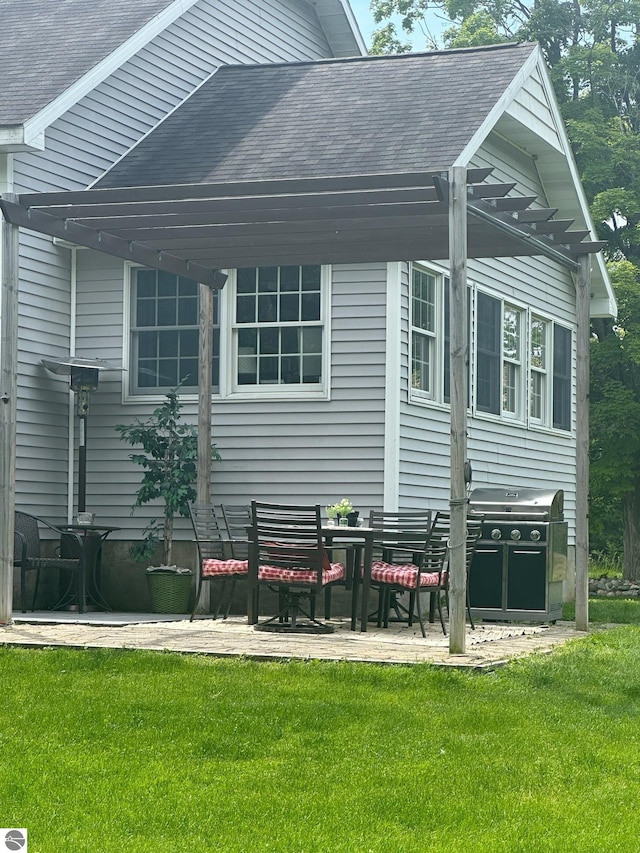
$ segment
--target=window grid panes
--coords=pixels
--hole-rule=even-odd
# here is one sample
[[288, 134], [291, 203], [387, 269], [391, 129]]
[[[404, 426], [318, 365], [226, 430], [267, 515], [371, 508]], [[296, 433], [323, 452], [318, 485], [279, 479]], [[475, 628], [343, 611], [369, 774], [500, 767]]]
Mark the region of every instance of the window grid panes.
[[[133, 269], [132, 328], [132, 373], [135, 393], [146, 393], [173, 388], [180, 384], [185, 389], [196, 389], [198, 385], [199, 359], [199, 303], [197, 282], [171, 273], [149, 269]], [[217, 387], [219, 382], [219, 339], [218, 294], [214, 291], [214, 323], [213, 338], [212, 385]]]
[[514, 416], [519, 416], [519, 408], [521, 376], [521, 337], [522, 311], [505, 303], [503, 311], [503, 397], [502, 404], [504, 413]]
[[237, 269], [236, 283], [236, 312], [237, 386], [288, 385], [319, 384], [322, 380], [323, 326], [321, 322], [321, 267], [317, 265]]
[[547, 374], [547, 346], [548, 324], [544, 319], [532, 317], [530, 327], [530, 416], [532, 420], [541, 423], [545, 423], [547, 408], [546, 404]]
[[411, 346], [412, 350], [411, 383], [412, 388], [433, 397], [435, 393], [434, 382], [436, 360], [435, 356], [436, 336], [437, 281], [435, 276], [417, 267], [412, 268], [411, 309], [412, 335]]

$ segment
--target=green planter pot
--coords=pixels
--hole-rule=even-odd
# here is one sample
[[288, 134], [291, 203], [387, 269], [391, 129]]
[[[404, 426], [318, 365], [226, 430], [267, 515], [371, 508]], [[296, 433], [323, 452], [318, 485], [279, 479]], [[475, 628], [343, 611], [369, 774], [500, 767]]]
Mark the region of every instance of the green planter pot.
[[152, 568], [147, 569], [147, 578], [151, 599], [152, 610], [156, 613], [188, 613], [192, 582], [193, 572], [188, 569]]

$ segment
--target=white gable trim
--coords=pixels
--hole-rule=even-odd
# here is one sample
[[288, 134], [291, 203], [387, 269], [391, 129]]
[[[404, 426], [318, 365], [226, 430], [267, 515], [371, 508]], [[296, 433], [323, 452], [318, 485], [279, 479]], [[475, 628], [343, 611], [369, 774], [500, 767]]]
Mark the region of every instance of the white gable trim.
[[[527, 79], [537, 71], [539, 81], [543, 87], [553, 123], [561, 145], [561, 149], [557, 156], [562, 157], [567, 170], [567, 179], [571, 183], [580, 212], [593, 240], [598, 238], [564, 124], [540, 48], [536, 46], [527, 60], [461, 153], [453, 165], [467, 166], [488, 135], [508, 109], [524, 86]], [[608, 316], [615, 317], [617, 313], [616, 301], [602, 253], [596, 253], [593, 263], [592, 293], [591, 316]]]
[[307, 0], [313, 7], [324, 31], [327, 39], [336, 57], [345, 56], [361, 55], [366, 56], [368, 52], [358, 24], [350, 5], [349, 0]]
[[[159, 34], [200, 0], [175, 0], [119, 47], [59, 96], [40, 111], [25, 122], [20, 145], [44, 149], [43, 131], [101, 83]], [[18, 130], [14, 128], [7, 131], [0, 131], [0, 145], [5, 144], [5, 133]]]

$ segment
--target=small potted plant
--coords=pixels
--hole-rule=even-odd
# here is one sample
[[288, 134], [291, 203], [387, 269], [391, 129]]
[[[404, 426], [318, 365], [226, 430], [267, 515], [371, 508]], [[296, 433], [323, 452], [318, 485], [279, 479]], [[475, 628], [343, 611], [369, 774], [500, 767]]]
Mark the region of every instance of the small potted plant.
[[330, 519], [338, 517], [340, 525], [356, 526], [359, 513], [355, 511], [351, 501], [347, 497], [332, 505], [326, 507], [327, 515]]
[[[130, 454], [131, 461], [143, 467], [144, 473], [132, 510], [154, 500], [163, 501], [163, 518], [151, 520], [143, 532], [143, 540], [131, 547], [130, 552], [135, 561], [151, 559], [162, 542], [163, 564], [147, 568], [147, 576], [154, 612], [170, 612], [181, 613], [189, 611], [192, 571], [175, 565], [171, 559], [175, 515], [189, 516], [188, 504], [196, 499], [195, 483], [197, 476], [197, 429], [194, 425], [181, 423], [181, 407], [177, 388], [166, 394], [165, 400], [146, 421], [135, 420], [132, 424], [115, 426], [122, 440], [133, 446], [141, 445], [144, 452]], [[219, 461], [221, 456], [213, 445], [212, 459]]]

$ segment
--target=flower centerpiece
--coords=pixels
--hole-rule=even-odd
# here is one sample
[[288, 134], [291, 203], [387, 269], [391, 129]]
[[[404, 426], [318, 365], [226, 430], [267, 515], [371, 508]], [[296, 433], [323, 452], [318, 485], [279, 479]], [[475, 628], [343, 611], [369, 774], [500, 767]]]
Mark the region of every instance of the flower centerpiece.
[[327, 517], [330, 519], [340, 518], [340, 523], [352, 526], [356, 526], [359, 513], [355, 511], [352, 502], [347, 498], [343, 498], [338, 502], [326, 507]]

